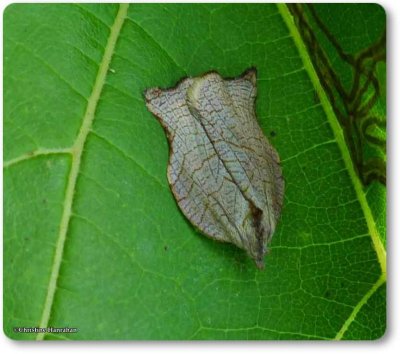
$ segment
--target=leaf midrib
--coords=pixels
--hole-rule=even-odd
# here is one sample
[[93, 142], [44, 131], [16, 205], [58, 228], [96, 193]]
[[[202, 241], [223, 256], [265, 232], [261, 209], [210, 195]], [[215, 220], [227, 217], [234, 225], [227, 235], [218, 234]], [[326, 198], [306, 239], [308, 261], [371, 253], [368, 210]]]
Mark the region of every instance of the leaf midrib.
[[[63, 206], [63, 210], [58, 235], [52, 267], [47, 289], [46, 297], [39, 325], [40, 328], [47, 328], [49, 322], [58, 280], [68, 228], [72, 213], [72, 206], [84, 148], [88, 136], [92, 126], [95, 115], [97, 105], [104, 85], [109, 67], [121, 29], [127, 15], [129, 4], [120, 4], [119, 9], [113, 24], [110, 28], [110, 32], [101, 62], [98, 70], [93, 89], [89, 98], [86, 109], [78, 135], [71, 149], [72, 159], [71, 168], [69, 173]], [[42, 340], [44, 337], [44, 333], [39, 333], [35, 339]]]
[[[63, 150], [43, 150], [37, 151], [37, 155], [59, 153], [67, 153], [72, 155], [72, 164], [68, 177], [68, 181], [63, 208], [63, 212], [59, 230], [54, 259], [45, 302], [40, 322], [40, 327], [47, 327], [50, 318], [63, 252], [65, 242], [68, 230], [68, 226], [72, 213], [73, 199], [80, 167], [84, 146], [93, 123], [96, 108], [104, 83], [116, 42], [126, 16], [128, 5], [124, 4], [120, 6], [113, 25], [110, 28], [111, 30], [91, 95], [90, 95], [79, 133], [72, 148]], [[377, 281], [358, 303], [337, 334], [336, 338], [340, 340], [362, 307], [368, 300], [386, 280], [386, 252], [379, 236], [372, 214], [361, 185], [348, 154], [348, 150], [343, 138], [340, 127], [322, 88], [318, 88], [319, 82], [311, 62], [304, 64], [321, 100], [324, 109], [331, 125], [353, 184], [367, 223], [368, 227], [382, 271], [381, 275]], [[300, 35], [296, 38], [296, 29], [292, 21], [290, 13], [284, 4], [280, 4], [278, 7], [299, 50], [300, 55], [304, 62], [308, 56], [307, 52], [298, 47], [302, 45]], [[31, 153], [21, 158], [16, 158], [3, 166], [6, 167], [32, 157]], [[43, 339], [44, 335], [39, 334], [36, 339]]]
[[382, 273], [381, 275], [366, 294], [360, 300], [342, 326], [334, 339], [341, 339], [363, 306], [368, 300], [386, 281], [386, 251], [382, 242], [370, 207], [367, 200], [360, 181], [357, 175], [341, 128], [327, 96], [321, 85], [317, 74], [314, 68], [305, 45], [289, 11], [286, 4], [277, 4], [280, 13], [284, 21], [287, 26], [297, 48], [306, 70], [319, 97], [323, 108], [330, 124], [339, 148], [347, 170], [349, 174], [366, 221], [367, 225]]

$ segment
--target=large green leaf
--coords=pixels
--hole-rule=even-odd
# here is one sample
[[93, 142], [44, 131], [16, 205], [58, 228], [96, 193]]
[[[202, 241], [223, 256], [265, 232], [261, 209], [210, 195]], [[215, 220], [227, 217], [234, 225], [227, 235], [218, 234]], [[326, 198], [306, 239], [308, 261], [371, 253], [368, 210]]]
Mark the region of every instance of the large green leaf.
[[[339, 123], [308, 54], [307, 48], [286, 6], [269, 4], [245, 5], [216, 4], [161, 5], [157, 4], [107, 5], [36, 5], [18, 4], [7, 7], [4, 17], [4, 330], [9, 337], [19, 339], [329, 339], [337, 338], [372, 339], [381, 337], [385, 330], [385, 307], [386, 255], [373, 209], [385, 199], [368, 197], [355, 169]], [[242, 251], [228, 244], [217, 243], [197, 233], [180, 212], [169, 189], [166, 177], [168, 147], [164, 132], [155, 118], [146, 110], [142, 93], [145, 88], [156, 86], [169, 87], [185, 75], [195, 76], [211, 69], [217, 70], [224, 76], [236, 76], [250, 66], [258, 68], [257, 112], [262, 127], [281, 156], [286, 188], [282, 218], [272, 242], [264, 271], [259, 271]], [[13, 327], [67, 327], [78, 327], [79, 332], [72, 334], [16, 333]]]
[[386, 187], [386, 98], [385, 90], [386, 80], [386, 68], [385, 57], [386, 47], [385, 14], [382, 7], [371, 4], [350, 5], [346, 4], [291, 4], [290, 7], [317, 72], [322, 85], [327, 93], [332, 107], [343, 129], [345, 138], [357, 173], [366, 187], [366, 191], [382, 242], [386, 243], [386, 205], [385, 201]]

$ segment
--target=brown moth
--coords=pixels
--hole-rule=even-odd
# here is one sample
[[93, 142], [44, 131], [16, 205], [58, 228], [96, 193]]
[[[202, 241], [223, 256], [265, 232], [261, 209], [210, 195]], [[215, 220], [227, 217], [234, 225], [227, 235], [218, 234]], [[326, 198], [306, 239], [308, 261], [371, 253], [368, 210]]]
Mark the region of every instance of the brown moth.
[[224, 79], [216, 72], [209, 72], [199, 77], [186, 78], [170, 89], [150, 88], [145, 93], [147, 108], [158, 118], [165, 130], [170, 144], [170, 155], [167, 175], [172, 191], [181, 210], [190, 221], [207, 236], [219, 241], [229, 242], [246, 251], [260, 269], [264, 267], [263, 259], [279, 218], [283, 201], [284, 183], [278, 154], [264, 135], [257, 121], [255, 112], [256, 86], [256, 69], [250, 68], [236, 79]]

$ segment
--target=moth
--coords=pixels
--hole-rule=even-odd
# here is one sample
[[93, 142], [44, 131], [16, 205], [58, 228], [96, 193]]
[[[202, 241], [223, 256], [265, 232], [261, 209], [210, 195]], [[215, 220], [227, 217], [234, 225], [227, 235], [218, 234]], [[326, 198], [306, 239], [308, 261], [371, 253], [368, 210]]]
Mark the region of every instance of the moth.
[[170, 145], [170, 153], [167, 176], [172, 192], [182, 212], [202, 233], [218, 241], [229, 242], [246, 251], [260, 269], [264, 268], [264, 256], [267, 251], [267, 245], [271, 240], [281, 213], [284, 190], [284, 182], [278, 154], [263, 133], [257, 121], [255, 109], [257, 72], [255, 68], [250, 68], [237, 78], [224, 79], [216, 71], [208, 72], [198, 77], [188, 77], [178, 82], [175, 87], [167, 89], [152, 88], [145, 91], [147, 109], [156, 116], [164, 128]]

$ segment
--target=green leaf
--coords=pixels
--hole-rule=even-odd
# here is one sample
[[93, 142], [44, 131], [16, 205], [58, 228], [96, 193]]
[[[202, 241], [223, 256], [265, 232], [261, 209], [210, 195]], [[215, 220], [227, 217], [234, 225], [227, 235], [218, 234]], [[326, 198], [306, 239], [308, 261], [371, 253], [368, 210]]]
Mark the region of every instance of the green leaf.
[[[385, 200], [367, 192], [359, 178], [340, 124], [310, 58], [310, 54], [286, 5], [260, 4], [129, 4], [14, 4], [6, 8], [4, 18], [4, 331], [12, 339], [376, 339], [383, 335], [386, 327], [385, 305], [386, 255], [380, 233], [385, 230], [374, 213]], [[286, 188], [282, 217], [271, 244], [265, 271], [259, 271], [245, 254], [234, 246], [213, 241], [197, 233], [180, 212], [169, 189], [166, 177], [168, 146], [163, 130], [157, 121], [146, 109], [142, 93], [148, 86], [170, 87], [185, 75], [195, 76], [214, 68], [224, 76], [236, 76], [251, 65], [258, 68], [257, 114], [264, 131], [281, 156]], [[78, 333], [18, 333], [15, 327], [75, 327]]]
[[322, 86], [327, 94], [331, 105], [342, 128], [357, 174], [366, 187], [366, 194], [373, 213], [382, 242], [386, 244], [386, 186], [386, 44], [385, 15], [383, 7], [373, 4], [306, 4], [308, 5], [294, 4], [289, 6], [297, 24], [303, 40], [306, 45]]

